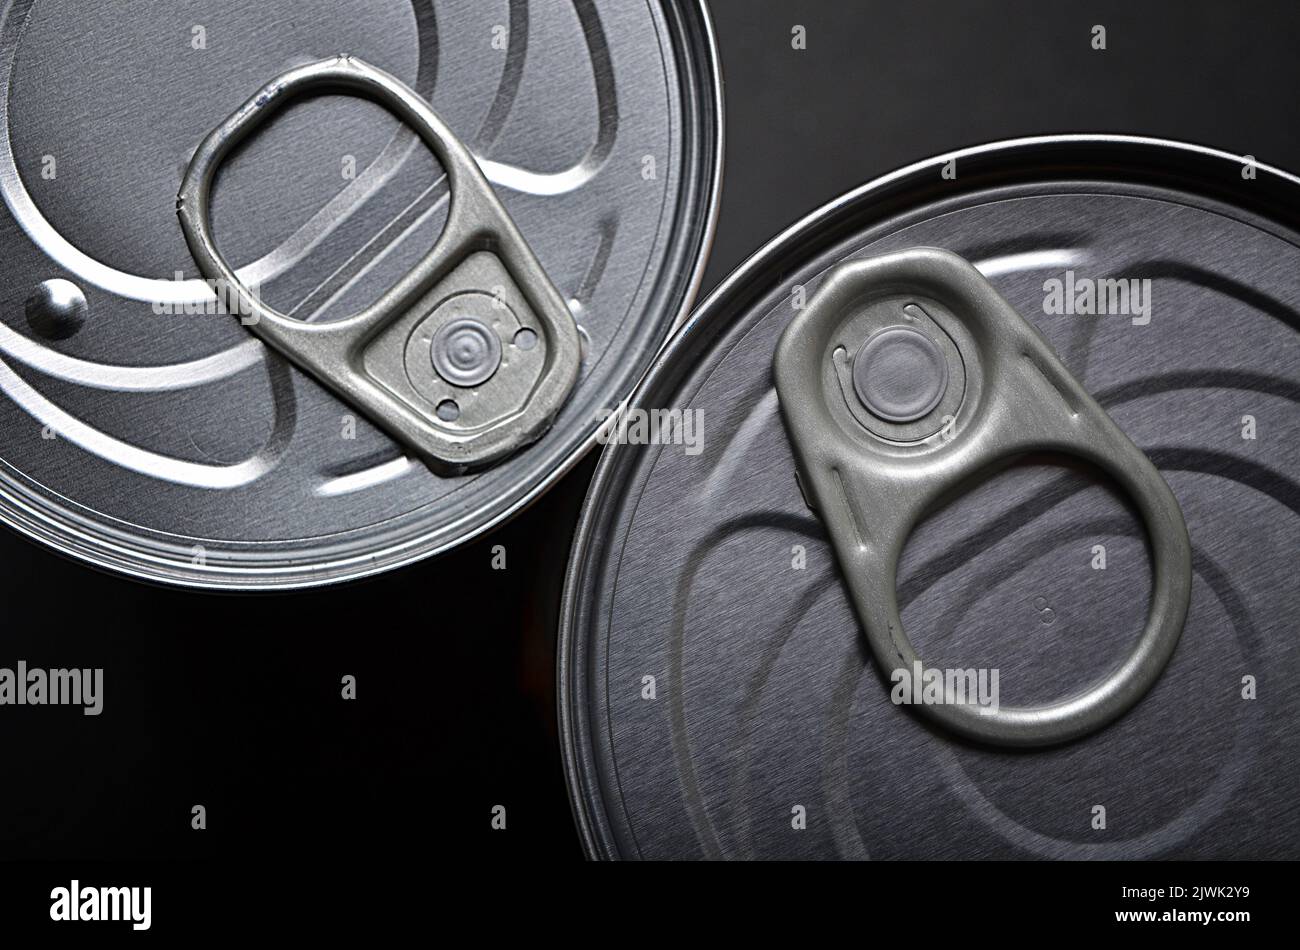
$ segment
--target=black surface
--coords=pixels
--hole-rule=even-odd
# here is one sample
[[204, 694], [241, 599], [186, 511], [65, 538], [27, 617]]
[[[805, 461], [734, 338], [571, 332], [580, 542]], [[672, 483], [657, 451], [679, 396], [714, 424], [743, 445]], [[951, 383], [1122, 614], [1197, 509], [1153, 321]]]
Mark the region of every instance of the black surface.
[[[0, 858], [248, 857], [261, 862], [318, 853], [339, 860], [374, 851], [441, 863], [457, 857], [579, 859], [555, 740], [553, 646], [560, 581], [576, 512], [592, 468], [589, 459], [539, 504], [499, 532], [456, 553], [378, 579], [329, 591], [270, 597], [217, 596], [156, 589], [89, 571], [6, 533], [0, 534], [0, 598], [5, 603], [2, 665], [105, 667], [105, 713], [96, 719], [67, 708], [0, 709]], [[710, 286], [780, 228], [863, 180], [928, 155], [1000, 137], [1068, 131], [1127, 132], [1202, 142], [1296, 171], [1300, 157], [1294, 114], [1300, 10], [1294, 3], [1160, 2], [804, 2], [717, 0], [714, 11], [727, 81], [728, 151], [721, 220], [706, 286]], [[360, 680], [355, 703], [339, 699], [339, 678], [349, 672]], [[190, 807], [199, 802], [208, 808], [208, 830], [190, 830]], [[508, 830], [490, 830], [490, 808], [508, 806]], [[1093, 24], [1107, 27], [1108, 50], [1089, 48]], [[508, 571], [491, 570], [491, 548], [507, 547]], [[807, 27], [808, 49], [791, 50], [792, 25]]]

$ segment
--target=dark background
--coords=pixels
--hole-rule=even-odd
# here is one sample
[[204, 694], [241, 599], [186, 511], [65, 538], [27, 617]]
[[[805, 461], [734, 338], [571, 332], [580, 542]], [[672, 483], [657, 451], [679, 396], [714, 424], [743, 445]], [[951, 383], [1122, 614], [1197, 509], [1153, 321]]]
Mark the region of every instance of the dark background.
[[[572, 526], [595, 461], [588, 458], [543, 500], [503, 529], [454, 553], [369, 581], [317, 593], [249, 597], [208, 595], [149, 587], [94, 572], [0, 531], [4, 656], [42, 666], [104, 667], [106, 712], [97, 719], [72, 708], [6, 707], [0, 720], [0, 858], [278, 858], [316, 854], [334, 863], [380, 853], [436, 862], [459, 857], [580, 859], [559, 761], [554, 708], [554, 626]], [[715, 0], [713, 7], [726, 81], [728, 147], [721, 218], [705, 286], [710, 287], [777, 231], [845, 190], [905, 163], [964, 146], [1014, 136], [1060, 132], [1124, 132], [1203, 143], [1300, 171], [1295, 98], [1300, 85], [1300, 5], [1293, 2], [1055, 2]], [[490, 808], [500, 803], [509, 809], [506, 833], [490, 830]], [[341, 675], [358, 676], [358, 700], [339, 699]], [[508, 571], [490, 570], [491, 546], [507, 547]], [[208, 830], [189, 829], [193, 804], [208, 808]], [[1108, 50], [1090, 49], [1092, 25], [1106, 26]], [[792, 25], [807, 27], [807, 50], [791, 49]]]

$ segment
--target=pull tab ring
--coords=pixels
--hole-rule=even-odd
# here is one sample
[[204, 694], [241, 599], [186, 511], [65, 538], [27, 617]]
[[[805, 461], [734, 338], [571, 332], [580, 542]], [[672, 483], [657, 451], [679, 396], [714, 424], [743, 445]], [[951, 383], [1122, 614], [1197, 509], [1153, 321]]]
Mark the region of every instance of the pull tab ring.
[[1043, 337], [1000, 297], [979, 271], [961, 257], [939, 249], [920, 248], [840, 265], [781, 335], [774, 363], [776, 387], [807, 495], [829, 531], [851, 600], [877, 663], [886, 671], [925, 669], [902, 626], [896, 592], [898, 562], [908, 535], [922, 518], [972, 478], [1018, 456], [1038, 452], [1075, 455], [1103, 469], [1132, 497], [1145, 523], [1153, 554], [1153, 595], [1145, 627], [1131, 651], [1112, 672], [1065, 699], [1037, 706], [995, 708], [950, 701], [918, 705], [920, 712], [967, 738], [1006, 746], [1041, 746], [1064, 742], [1103, 727], [1133, 706], [1159, 678], [1181, 635], [1191, 592], [1191, 547], [1181, 509], [1162, 476], [1062, 364]]
[[[263, 87], [203, 140], [189, 165], [177, 198], [177, 210], [184, 235], [201, 273], [234, 296], [250, 330], [424, 458], [437, 472], [455, 474], [500, 460], [543, 435], [578, 380], [581, 357], [579, 333], [570, 311], [466, 148], [417, 93], [392, 76], [351, 56], [340, 56], [289, 71]], [[265, 304], [241, 282], [216, 246], [210, 229], [210, 191], [216, 172], [230, 150], [294, 98], [312, 89], [351, 92], [373, 99], [414, 129], [442, 163], [449, 181], [449, 211], [442, 235], [416, 266], [366, 309], [340, 320], [317, 324], [295, 320]], [[507, 367], [499, 351], [526, 339]], [[450, 339], [443, 329], [459, 320]]]

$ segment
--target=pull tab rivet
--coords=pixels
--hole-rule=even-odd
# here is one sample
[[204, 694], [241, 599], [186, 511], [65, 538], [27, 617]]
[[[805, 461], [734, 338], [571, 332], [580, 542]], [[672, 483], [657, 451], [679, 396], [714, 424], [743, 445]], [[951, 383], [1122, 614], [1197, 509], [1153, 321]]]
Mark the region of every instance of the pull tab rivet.
[[470, 317], [462, 317], [451, 321], [441, 328], [434, 337], [431, 346], [431, 356], [434, 367], [442, 378], [453, 385], [471, 387], [485, 382], [495, 374], [501, 363], [501, 344], [496, 332], [477, 319]]
[[922, 418], [935, 409], [947, 391], [948, 365], [938, 345], [923, 333], [904, 325], [881, 329], [871, 336], [859, 351], [853, 362], [853, 385], [859, 399], [868, 410], [885, 422], [910, 423]]

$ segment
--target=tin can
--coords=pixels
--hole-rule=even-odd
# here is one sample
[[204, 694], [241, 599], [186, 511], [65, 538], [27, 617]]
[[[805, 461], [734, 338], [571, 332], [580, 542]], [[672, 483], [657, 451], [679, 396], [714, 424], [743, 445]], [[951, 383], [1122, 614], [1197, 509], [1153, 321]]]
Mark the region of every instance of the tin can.
[[[1064, 136], [1010, 141], [957, 152], [905, 168], [843, 196], [782, 233], [717, 288], [675, 337], [630, 402], [628, 412], [694, 420], [693, 440], [625, 437], [606, 448], [585, 505], [566, 578], [559, 661], [561, 735], [574, 813], [588, 854], [596, 858], [1293, 858], [1300, 855], [1300, 818], [1293, 808], [1300, 712], [1288, 686], [1300, 671], [1293, 630], [1300, 603], [1291, 562], [1300, 540], [1300, 348], [1300, 179], [1246, 157], [1166, 141], [1110, 136]], [[1017, 356], [1044, 379], [1063, 367], [1042, 399], [1067, 427], [1095, 401], [1172, 489], [1189, 541], [1182, 622], [1147, 604], [1176, 572], [1175, 519], [1150, 527], [1116, 478], [1058, 453], [1025, 456], [934, 506], [898, 546], [897, 573], [878, 589], [902, 611], [880, 651], [860, 620], [879, 605], [862, 594], [861, 573], [876, 571], [891, 505], [812, 471], [829, 454], [802, 430], [808, 413], [790, 389], [792, 353], [809, 349], [810, 315], [844, 282], [920, 260], [984, 285], [1028, 325]], [[1180, 628], [1161, 667], [1128, 704], [1073, 734], [971, 736], [901, 695], [900, 658], [913, 647], [931, 669], [1000, 673], [1001, 710], [1067, 707], [1081, 685], [1122, 677], [1146, 619]], [[936, 417], [955, 380], [940, 373], [936, 396], [892, 419], [888, 404], [855, 435]], [[840, 411], [847, 432], [872, 399], [847, 376]], [[829, 344], [824, 372], [808, 399], [839, 392]], [[874, 444], [901, 451], [922, 437], [889, 431]], [[896, 334], [927, 327], [920, 314], [898, 314]], [[870, 310], [868, 297], [846, 294], [845, 313]], [[847, 526], [837, 510], [880, 511]], [[903, 389], [931, 371], [909, 362]], [[845, 359], [875, 359], [870, 339]]]
[[[0, 258], [2, 262], [0, 518], [13, 528], [91, 564], [149, 580], [220, 589], [294, 588], [359, 578], [448, 549], [508, 519], [552, 484], [594, 443], [599, 422], [630, 390], [689, 307], [699, 282], [717, 211], [722, 130], [718, 58], [706, 7], [695, 0], [613, 3], [323, 3], [303, 18], [288, 4], [242, 2], [197, 10], [162, 1], [133, 4], [128, 11], [11, 0], [0, 19]], [[258, 340], [196, 268], [177, 220], [176, 195], [201, 139], [274, 77], [346, 52], [414, 91], [458, 138], [535, 257], [581, 342], [581, 365], [558, 410], [510, 444], [493, 446], [482, 467], [438, 469], [389, 433], [395, 429]], [[453, 203], [443, 165], [412, 130], [364, 98], [329, 95], [295, 101], [231, 152], [212, 191], [211, 226], [240, 280], [293, 319], [324, 326], [355, 312], [401, 281], [436, 243]], [[418, 371], [468, 393], [483, 380], [482, 356], [503, 367], [537, 338], [499, 341], [456, 323]], [[86, 44], [67, 45], [67, 23], [74, 16]]]

